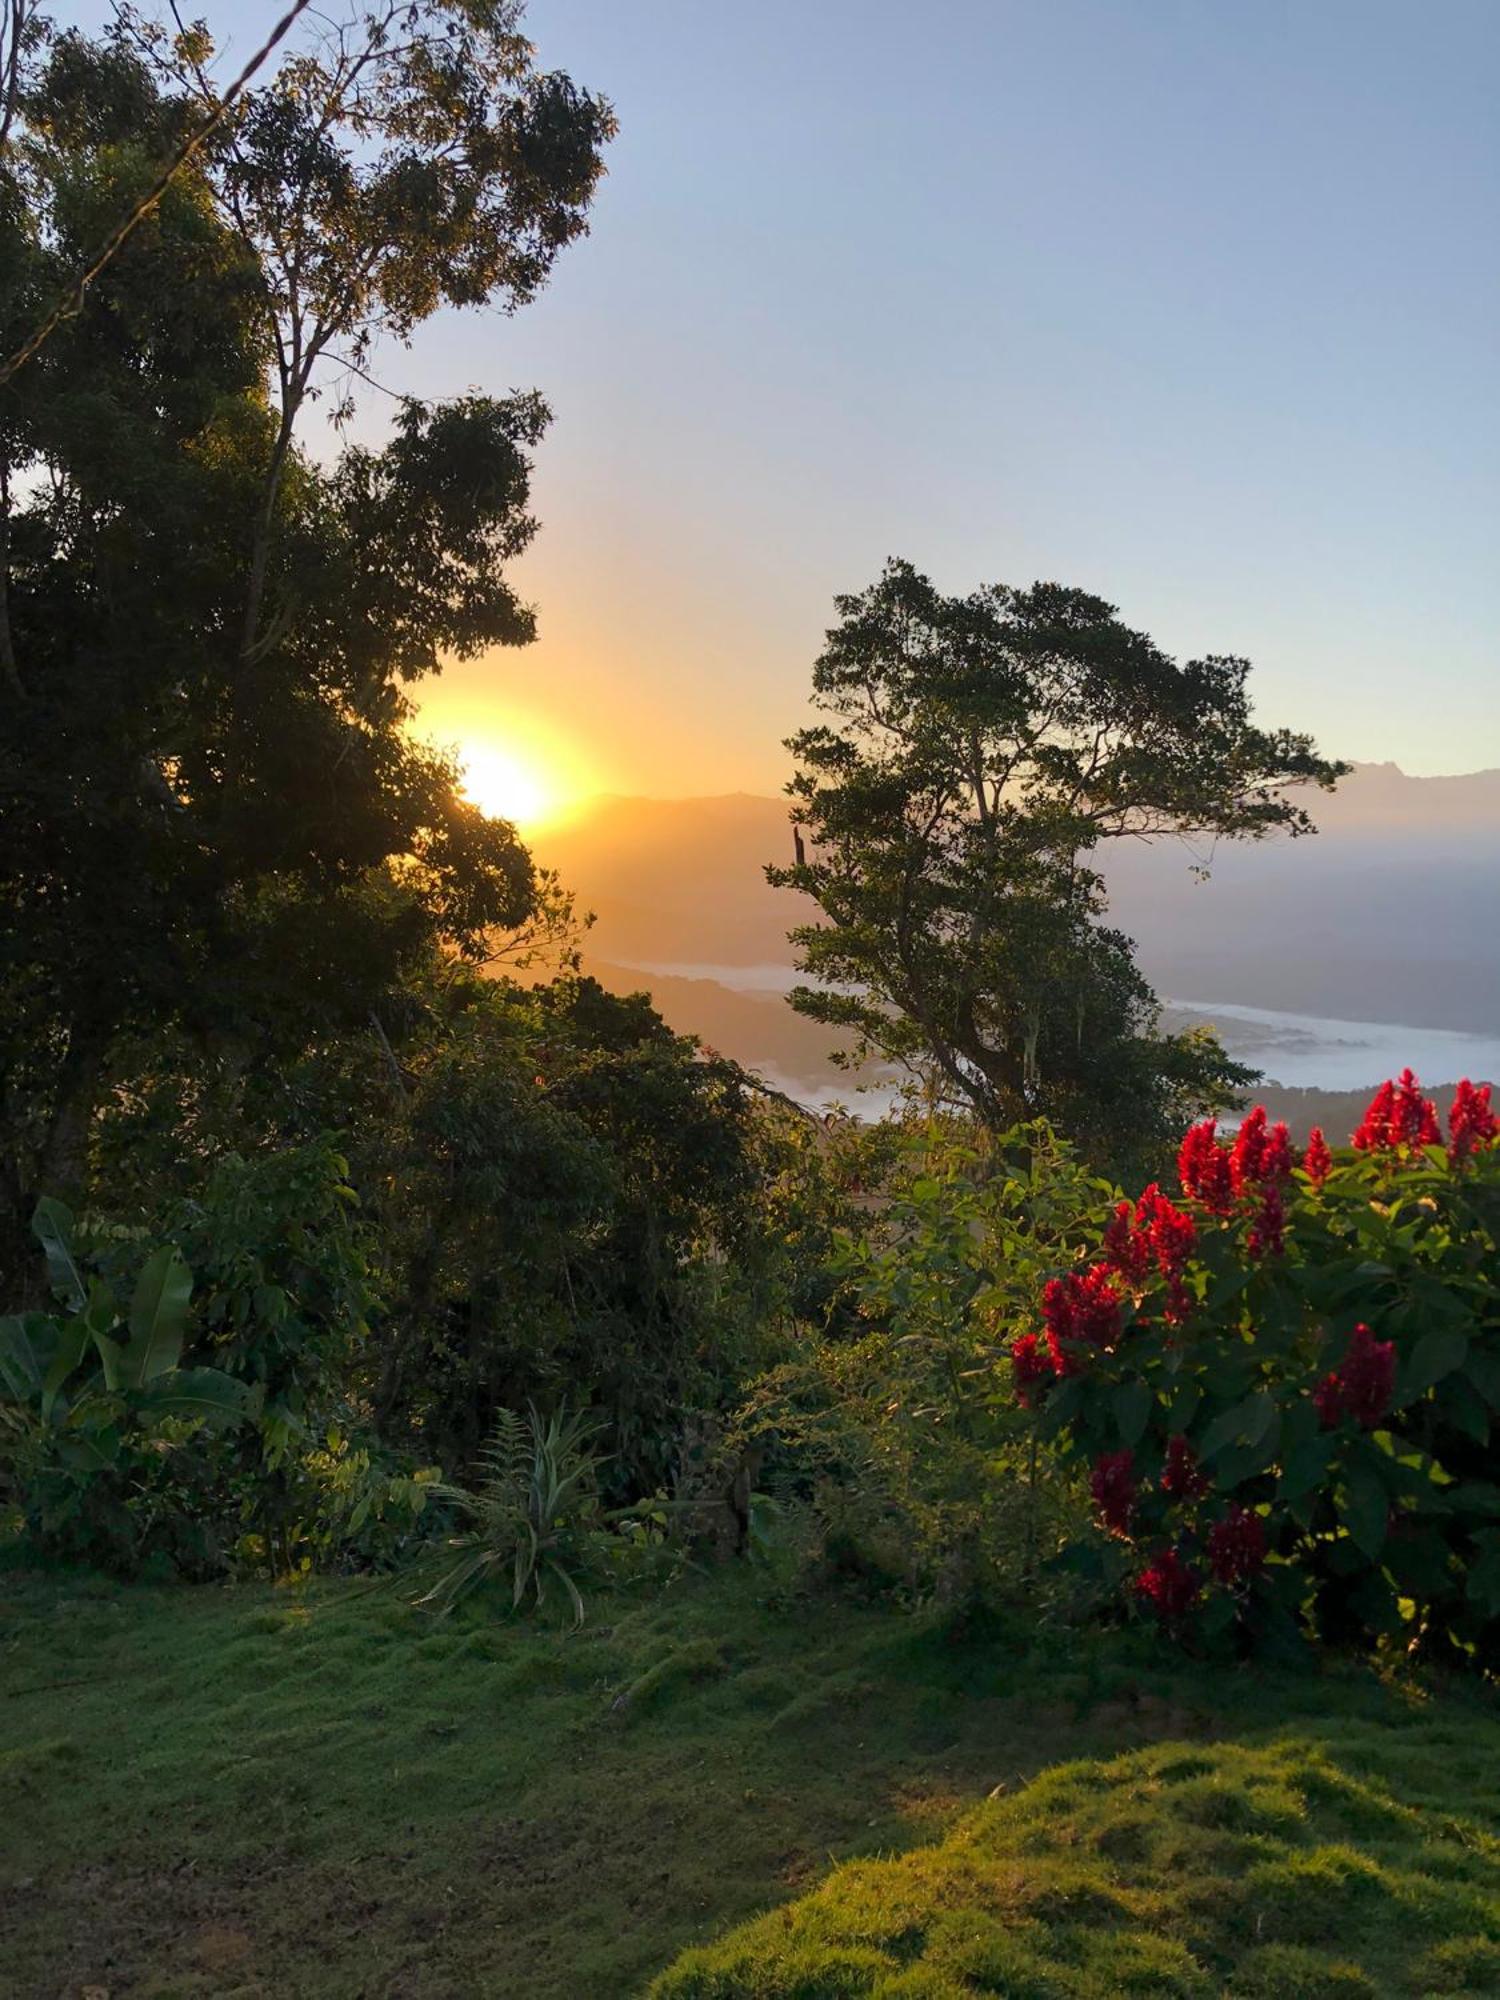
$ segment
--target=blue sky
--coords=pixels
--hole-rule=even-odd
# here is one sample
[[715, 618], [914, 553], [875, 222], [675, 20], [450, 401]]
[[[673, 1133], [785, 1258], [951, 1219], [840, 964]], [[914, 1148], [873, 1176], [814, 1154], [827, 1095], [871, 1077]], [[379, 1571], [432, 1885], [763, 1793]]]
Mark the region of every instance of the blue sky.
[[[941, 0], [918, 7], [879, 0], [533, 0], [527, 20], [543, 59], [613, 98], [622, 124], [589, 239], [568, 253], [545, 299], [513, 320], [447, 317], [379, 366], [402, 389], [541, 387], [557, 414], [536, 482], [544, 531], [522, 574], [543, 618], [538, 647], [454, 672], [430, 707], [440, 727], [473, 731], [468, 711], [537, 718], [569, 737], [604, 787], [665, 793], [777, 787], [834, 592], [862, 587], [889, 553], [907, 556], [952, 588], [1049, 576], [1103, 593], [1174, 653], [1248, 653], [1262, 719], [1312, 729], [1327, 750], [1431, 773], [1499, 765], [1500, 263], [1500, 6], [1493, 0]], [[271, 7], [196, 0], [245, 53]]]

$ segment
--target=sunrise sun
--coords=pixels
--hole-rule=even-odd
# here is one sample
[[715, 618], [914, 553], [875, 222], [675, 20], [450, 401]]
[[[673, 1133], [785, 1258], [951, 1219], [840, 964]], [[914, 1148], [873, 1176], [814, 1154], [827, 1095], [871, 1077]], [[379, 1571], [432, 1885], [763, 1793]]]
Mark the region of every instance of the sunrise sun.
[[434, 740], [459, 766], [458, 790], [485, 814], [512, 822], [526, 834], [566, 819], [598, 788], [592, 772], [581, 757], [576, 744], [549, 720], [519, 709], [469, 703], [437, 708], [432, 717], [441, 732]]
[[549, 818], [559, 804], [556, 787], [537, 760], [499, 744], [469, 741], [458, 746], [463, 769], [460, 790], [485, 813], [524, 826]]

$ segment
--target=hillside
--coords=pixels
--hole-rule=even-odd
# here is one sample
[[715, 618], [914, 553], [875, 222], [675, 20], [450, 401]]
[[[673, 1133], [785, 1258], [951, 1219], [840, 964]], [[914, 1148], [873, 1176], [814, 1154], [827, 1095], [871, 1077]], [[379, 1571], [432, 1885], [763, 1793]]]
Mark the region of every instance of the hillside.
[[[1334, 796], [1315, 800], [1319, 836], [1197, 853], [1178, 843], [1110, 855], [1113, 916], [1137, 941], [1143, 967], [1161, 993], [1206, 1008], [1223, 1004], [1493, 1038], [1500, 1025], [1500, 771], [1413, 779], [1391, 764], [1360, 766]], [[826, 1060], [833, 1037], [790, 1013], [779, 996], [792, 979], [788, 927], [814, 914], [800, 898], [765, 884], [763, 865], [790, 850], [786, 803], [777, 799], [737, 795], [665, 800], [606, 797], [537, 842], [540, 859], [557, 869], [599, 919], [589, 938], [588, 967], [616, 991], [647, 985], [673, 1025], [806, 1092], [849, 1095], [849, 1081]], [[1221, 1023], [1228, 1043], [1276, 1078], [1276, 1037], [1268, 1048], [1243, 1023]], [[1329, 1073], [1330, 1088], [1362, 1088], [1386, 1072], [1373, 1054], [1366, 1074]], [[1325, 1079], [1296, 1072], [1279, 1080], [1304, 1086]], [[1444, 1069], [1463, 1066], [1439, 1044], [1436, 1059]]]

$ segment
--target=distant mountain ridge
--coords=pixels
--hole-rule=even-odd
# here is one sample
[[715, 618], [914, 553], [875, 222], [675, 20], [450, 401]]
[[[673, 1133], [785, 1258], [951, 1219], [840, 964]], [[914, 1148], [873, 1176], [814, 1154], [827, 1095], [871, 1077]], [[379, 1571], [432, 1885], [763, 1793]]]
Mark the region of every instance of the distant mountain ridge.
[[[1321, 832], [1312, 840], [1222, 844], [1210, 855], [1173, 842], [1148, 848], [1124, 842], [1108, 857], [1112, 919], [1136, 939], [1145, 972], [1164, 995], [1481, 1033], [1500, 1028], [1500, 769], [1452, 777], [1409, 777], [1393, 764], [1360, 765], [1335, 794], [1310, 797]], [[712, 967], [790, 966], [786, 930], [814, 914], [803, 899], [765, 884], [764, 863], [792, 857], [787, 802], [740, 793], [681, 799], [604, 798], [537, 841], [538, 852], [599, 916], [589, 949], [614, 966], [651, 965], [706, 974]]]

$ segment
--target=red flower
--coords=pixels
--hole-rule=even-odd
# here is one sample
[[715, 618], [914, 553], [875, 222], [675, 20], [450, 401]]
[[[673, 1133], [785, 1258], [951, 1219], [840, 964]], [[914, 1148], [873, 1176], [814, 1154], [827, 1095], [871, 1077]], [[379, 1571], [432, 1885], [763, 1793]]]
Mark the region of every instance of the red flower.
[[1136, 1594], [1150, 1604], [1164, 1623], [1172, 1622], [1182, 1617], [1195, 1601], [1201, 1588], [1197, 1573], [1169, 1547], [1156, 1554], [1151, 1565], [1137, 1576], [1133, 1586]]
[[1449, 1159], [1455, 1166], [1471, 1153], [1494, 1142], [1500, 1131], [1500, 1120], [1491, 1107], [1491, 1086], [1487, 1084], [1477, 1088], [1466, 1078], [1457, 1085], [1449, 1116]]
[[1185, 1317], [1187, 1298], [1179, 1280], [1196, 1242], [1196, 1227], [1190, 1215], [1176, 1207], [1154, 1182], [1145, 1189], [1133, 1208], [1126, 1200], [1118, 1203], [1103, 1236], [1108, 1263], [1133, 1289], [1139, 1292], [1153, 1263], [1171, 1282], [1168, 1317]]
[[1212, 1526], [1207, 1537], [1207, 1551], [1210, 1568], [1218, 1582], [1232, 1587], [1248, 1582], [1261, 1570], [1265, 1561], [1265, 1534], [1260, 1516], [1236, 1503], [1231, 1505], [1227, 1515]]
[[1196, 1244], [1196, 1226], [1191, 1216], [1174, 1205], [1154, 1183], [1144, 1191], [1137, 1208], [1137, 1219], [1147, 1227], [1151, 1249], [1161, 1272], [1169, 1278], [1183, 1270]]
[[1174, 1499], [1182, 1501], [1194, 1500], [1202, 1497], [1210, 1490], [1210, 1481], [1199, 1467], [1197, 1458], [1184, 1434], [1179, 1433], [1169, 1437], [1164, 1467], [1160, 1481], [1161, 1489]]
[[1321, 1188], [1332, 1169], [1333, 1160], [1321, 1128], [1316, 1126], [1311, 1129], [1304, 1159], [1304, 1170], [1315, 1187]]
[[1009, 1351], [1017, 1397], [1023, 1407], [1031, 1407], [1031, 1390], [1038, 1383], [1048, 1378], [1054, 1372], [1051, 1360], [1042, 1350], [1039, 1336], [1033, 1332], [1019, 1336], [1013, 1343]]
[[1395, 1382], [1395, 1342], [1376, 1340], [1367, 1325], [1360, 1323], [1353, 1328], [1345, 1356], [1337, 1370], [1325, 1376], [1312, 1394], [1323, 1428], [1331, 1428], [1346, 1415], [1366, 1429], [1374, 1428], [1390, 1408]]
[[1288, 1180], [1297, 1163], [1285, 1121], [1278, 1121], [1268, 1135], [1262, 1158], [1262, 1180], [1267, 1182]]
[[1103, 1349], [1112, 1349], [1122, 1333], [1121, 1298], [1113, 1285], [1109, 1265], [1101, 1263], [1082, 1274], [1074, 1272], [1048, 1281], [1043, 1294], [1042, 1313], [1055, 1370], [1060, 1375], [1076, 1372], [1076, 1359], [1068, 1355], [1068, 1344], [1084, 1343]]
[[1258, 1210], [1248, 1233], [1247, 1248], [1250, 1257], [1258, 1259], [1266, 1255], [1278, 1255], [1283, 1252], [1286, 1215], [1284, 1199], [1279, 1180], [1268, 1180], [1262, 1190]]
[[1213, 1213], [1226, 1214], [1232, 1204], [1233, 1188], [1230, 1154], [1217, 1140], [1215, 1121], [1211, 1118], [1189, 1129], [1179, 1148], [1178, 1169], [1184, 1191]]
[[1103, 1239], [1107, 1262], [1135, 1289], [1139, 1289], [1150, 1267], [1152, 1259], [1152, 1247], [1148, 1235], [1137, 1227], [1136, 1220], [1139, 1210], [1133, 1211], [1130, 1202], [1122, 1199], [1116, 1206], [1104, 1233]]
[[1230, 1174], [1235, 1193], [1242, 1193], [1263, 1178], [1262, 1165], [1267, 1142], [1266, 1126], [1267, 1116], [1264, 1106], [1256, 1106], [1242, 1121], [1230, 1152]]
[[1391, 1143], [1389, 1136], [1392, 1127], [1395, 1098], [1395, 1084], [1389, 1079], [1380, 1088], [1366, 1110], [1362, 1122], [1351, 1138], [1355, 1149], [1368, 1151], [1385, 1149]]
[[1441, 1142], [1441, 1133], [1435, 1105], [1421, 1094], [1420, 1085], [1409, 1066], [1403, 1072], [1398, 1082], [1388, 1081], [1382, 1085], [1368, 1108], [1352, 1142], [1358, 1150], [1398, 1152]]
[[1100, 1454], [1095, 1460], [1090, 1479], [1090, 1489], [1102, 1524], [1113, 1534], [1128, 1538], [1134, 1511], [1137, 1493], [1132, 1450], [1126, 1448], [1116, 1452]]

